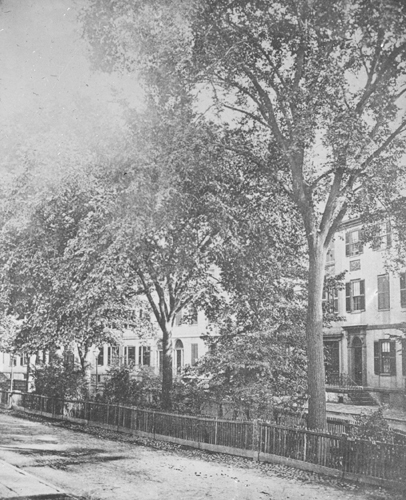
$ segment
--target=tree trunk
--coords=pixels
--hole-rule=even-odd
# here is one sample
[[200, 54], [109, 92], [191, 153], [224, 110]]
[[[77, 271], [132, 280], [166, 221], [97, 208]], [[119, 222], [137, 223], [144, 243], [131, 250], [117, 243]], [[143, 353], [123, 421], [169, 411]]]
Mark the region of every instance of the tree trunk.
[[162, 381], [162, 407], [166, 410], [170, 410], [172, 406], [172, 400], [171, 395], [173, 384], [172, 350], [172, 330], [170, 325], [166, 324], [161, 327], [163, 334], [162, 344], [163, 350], [163, 357], [162, 364], [163, 362], [162, 372], [163, 376]]
[[325, 429], [327, 425], [326, 416], [325, 373], [324, 359], [323, 338], [323, 332], [322, 328], [323, 324], [322, 301], [325, 268], [325, 251], [319, 237], [315, 237], [316, 242], [309, 242], [309, 268], [308, 291], [308, 305], [306, 325], [307, 352], [308, 364], [308, 391], [309, 397], [308, 420], [308, 427], [311, 429]]

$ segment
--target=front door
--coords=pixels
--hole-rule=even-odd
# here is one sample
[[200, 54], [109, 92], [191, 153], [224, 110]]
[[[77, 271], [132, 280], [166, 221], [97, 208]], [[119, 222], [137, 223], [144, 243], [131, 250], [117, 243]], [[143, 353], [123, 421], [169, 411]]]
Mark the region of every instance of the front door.
[[353, 370], [353, 374], [354, 382], [358, 385], [363, 386], [363, 363], [362, 344], [361, 340], [356, 336], [353, 341], [353, 359], [354, 363], [353, 365], [354, 369]]
[[339, 341], [324, 341], [325, 355], [325, 363], [326, 383], [330, 385], [339, 385], [339, 372], [340, 368], [339, 357]]

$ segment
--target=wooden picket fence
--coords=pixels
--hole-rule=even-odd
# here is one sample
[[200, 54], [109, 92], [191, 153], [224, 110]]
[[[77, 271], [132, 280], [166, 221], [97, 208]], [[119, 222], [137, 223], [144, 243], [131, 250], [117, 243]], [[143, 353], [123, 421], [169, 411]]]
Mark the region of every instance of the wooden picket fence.
[[[249, 457], [257, 460], [283, 463], [310, 470], [381, 485], [406, 484], [406, 446], [348, 438], [346, 434], [312, 431], [298, 427], [294, 428], [261, 421], [242, 421], [182, 415], [119, 405], [112, 405], [90, 401], [72, 401], [50, 398], [30, 393], [21, 394], [20, 404], [27, 412], [38, 413], [54, 418], [64, 419], [152, 437], [199, 448]], [[1, 401], [6, 397], [0, 391]]]

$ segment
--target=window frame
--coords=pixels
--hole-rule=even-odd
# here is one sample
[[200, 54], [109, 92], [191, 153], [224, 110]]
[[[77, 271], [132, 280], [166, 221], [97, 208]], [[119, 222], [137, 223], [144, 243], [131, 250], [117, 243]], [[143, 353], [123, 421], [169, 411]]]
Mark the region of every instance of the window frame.
[[386, 221], [386, 222], [379, 225], [378, 232], [372, 243], [372, 247], [374, 251], [379, 251], [387, 249], [392, 246], [392, 231], [390, 221]]
[[336, 288], [329, 290], [324, 289], [323, 291], [323, 295], [322, 299], [324, 306], [325, 311], [326, 311], [331, 314], [337, 313], [339, 312], [338, 303], [339, 305], [338, 296], [338, 290], [339, 289]]
[[138, 362], [139, 366], [151, 366], [151, 346], [141, 345], [139, 346], [138, 355]]
[[117, 346], [108, 346], [107, 359], [107, 366], [110, 366], [119, 361], [119, 347]]
[[192, 343], [191, 346], [191, 366], [195, 366], [197, 363], [198, 358], [199, 356], [198, 351], [199, 351], [198, 347], [198, 343]]
[[[346, 283], [345, 287], [346, 293], [346, 312], [354, 312], [365, 311], [365, 280], [358, 279], [356, 280], [352, 280]], [[360, 291], [359, 295], [354, 295], [354, 288], [356, 283], [360, 283]], [[359, 301], [361, 305], [356, 307], [356, 304]]]
[[[351, 257], [363, 254], [362, 231], [361, 229], [352, 229], [354, 230], [347, 231], [345, 235], [345, 239], [346, 257]], [[351, 241], [351, 235], [356, 233], [358, 234], [358, 241]]]
[[[374, 374], [377, 375], [392, 376], [396, 376], [396, 341], [388, 339], [381, 339], [374, 342]], [[383, 350], [383, 348], [387, 343], [388, 349]]]
[[390, 274], [386, 273], [378, 276], [377, 275], [378, 298], [378, 310], [390, 310], [390, 282], [389, 275]]

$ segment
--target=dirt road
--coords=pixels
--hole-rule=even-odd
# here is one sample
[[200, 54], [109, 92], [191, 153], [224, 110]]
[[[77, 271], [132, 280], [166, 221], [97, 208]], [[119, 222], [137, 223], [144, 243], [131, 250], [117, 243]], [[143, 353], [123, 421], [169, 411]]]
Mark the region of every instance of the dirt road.
[[166, 450], [156, 449], [132, 443], [99, 438], [80, 431], [75, 431], [59, 426], [19, 418], [3, 411], [0, 415], [0, 458], [60, 487], [66, 492], [92, 500], [102, 499], [139, 500], [187, 500], [191, 499], [240, 500], [365, 500], [376, 498], [375, 494], [355, 489], [339, 488], [305, 479], [283, 478], [260, 466], [242, 467], [226, 462], [210, 461], [210, 455], [196, 457], [181, 449]]

